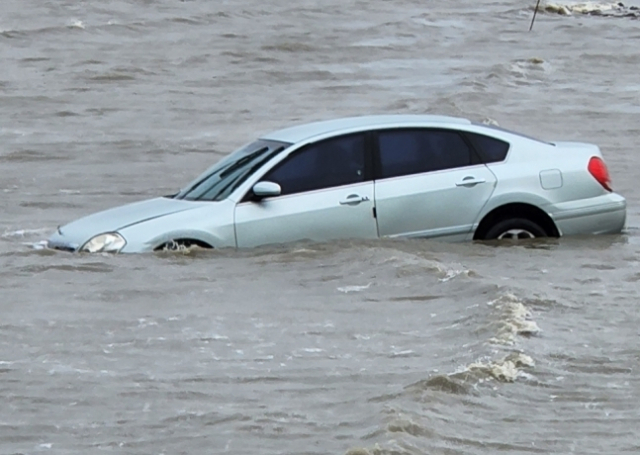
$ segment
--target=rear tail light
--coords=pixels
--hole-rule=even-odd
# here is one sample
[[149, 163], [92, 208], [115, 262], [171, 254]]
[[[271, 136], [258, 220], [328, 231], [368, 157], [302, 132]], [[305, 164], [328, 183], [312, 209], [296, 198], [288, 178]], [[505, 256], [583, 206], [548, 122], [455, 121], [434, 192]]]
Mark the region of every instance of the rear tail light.
[[597, 157], [592, 157], [588, 164], [588, 170], [593, 177], [608, 191], [612, 191], [610, 178], [609, 173], [607, 167], [605, 163], [601, 158]]

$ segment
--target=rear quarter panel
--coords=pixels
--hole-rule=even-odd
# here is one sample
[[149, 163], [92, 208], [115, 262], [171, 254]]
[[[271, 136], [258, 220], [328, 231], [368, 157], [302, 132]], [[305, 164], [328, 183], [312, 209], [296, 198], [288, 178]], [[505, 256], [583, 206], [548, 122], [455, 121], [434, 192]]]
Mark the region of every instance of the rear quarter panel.
[[[498, 134], [493, 136], [510, 142], [510, 149], [504, 161], [487, 165], [497, 178], [496, 190], [478, 218], [477, 224], [491, 211], [501, 206], [512, 203], [524, 203], [533, 205], [545, 211], [553, 218], [558, 211], [557, 205], [568, 202], [596, 198], [608, 193], [589, 173], [587, 169], [589, 159], [593, 156], [602, 156], [598, 147], [590, 144], [568, 143], [549, 144], [516, 135]], [[546, 189], [541, 186], [540, 172], [552, 170], [561, 172], [562, 184], [559, 188]]]
[[[492, 163], [488, 165], [498, 179], [498, 183], [495, 196], [515, 191], [533, 193], [552, 203], [556, 203], [599, 196], [608, 192], [589, 174], [587, 168], [589, 159], [594, 156], [602, 156], [597, 146], [589, 144], [573, 143], [559, 143], [555, 145], [540, 143], [524, 138], [516, 138], [511, 140], [511, 146], [506, 160], [499, 163]], [[548, 170], [559, 170], [562, 176], [562, 186], [554, 189], [544, 189], [541, 184], [540, 173]]]

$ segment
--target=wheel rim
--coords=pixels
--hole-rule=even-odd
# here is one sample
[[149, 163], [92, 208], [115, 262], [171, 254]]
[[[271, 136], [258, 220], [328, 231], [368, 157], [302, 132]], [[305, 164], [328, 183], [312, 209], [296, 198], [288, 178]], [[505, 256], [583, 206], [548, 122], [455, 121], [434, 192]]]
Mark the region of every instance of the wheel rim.
[[162, 251], [179, 251], [184, 246], [174, 240], [172, 240], [168, 242], [162, 247]]
[[536, 236], [531, 232], [525, 229], [509, 229], [501, 234], [496, 238], [499, 240], [506, 240], [504, 239], [513, 240], [534, 239]]

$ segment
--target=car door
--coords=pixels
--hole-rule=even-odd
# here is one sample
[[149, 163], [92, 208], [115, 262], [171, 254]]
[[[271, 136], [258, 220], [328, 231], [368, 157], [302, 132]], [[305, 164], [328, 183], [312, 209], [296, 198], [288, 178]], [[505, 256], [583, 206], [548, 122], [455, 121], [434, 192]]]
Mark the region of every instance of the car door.
[[378, 228], [380, 236], [447, 237], [451, 240], [463, 240], [469, 235], [483, 207], [487, 202], [497, 184], [495, 176], [480, 160], [461, 134], [454, 130], [417, 128], [378, 131], [375, 189]]
[[282, 191], [280, 196], [266, 198], [258, 202], [252, 201], [249, 194], [236, 206], [235, 213], [236, 238], [238, 247], [247, 247], [306, 239], [317, 241], [344, 238], [376, 238], [378, 234], [373, 209], [374, 193], [366, 151], [364, 134], [353, 134], [333, 138], [310, 144], [294, 152], [265, 174], [260, 180], [279, 184]]

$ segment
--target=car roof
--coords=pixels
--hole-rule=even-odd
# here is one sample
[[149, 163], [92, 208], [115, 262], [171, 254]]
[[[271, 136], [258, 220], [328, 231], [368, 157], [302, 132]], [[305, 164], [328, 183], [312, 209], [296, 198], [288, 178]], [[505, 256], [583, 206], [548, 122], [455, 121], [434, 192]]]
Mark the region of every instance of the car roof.
[[455, 117], [432, 115], [372, 115], [370, 116], [350, 117], [307, 123], [271, 132], [261, 136], [261, 139], [272, 140], [291, 143], [297, 143], [321, 135], [352, 130], [361, 130], [369, 128], [416, 126], [435, 126], [471, 124], [469, 120]]

